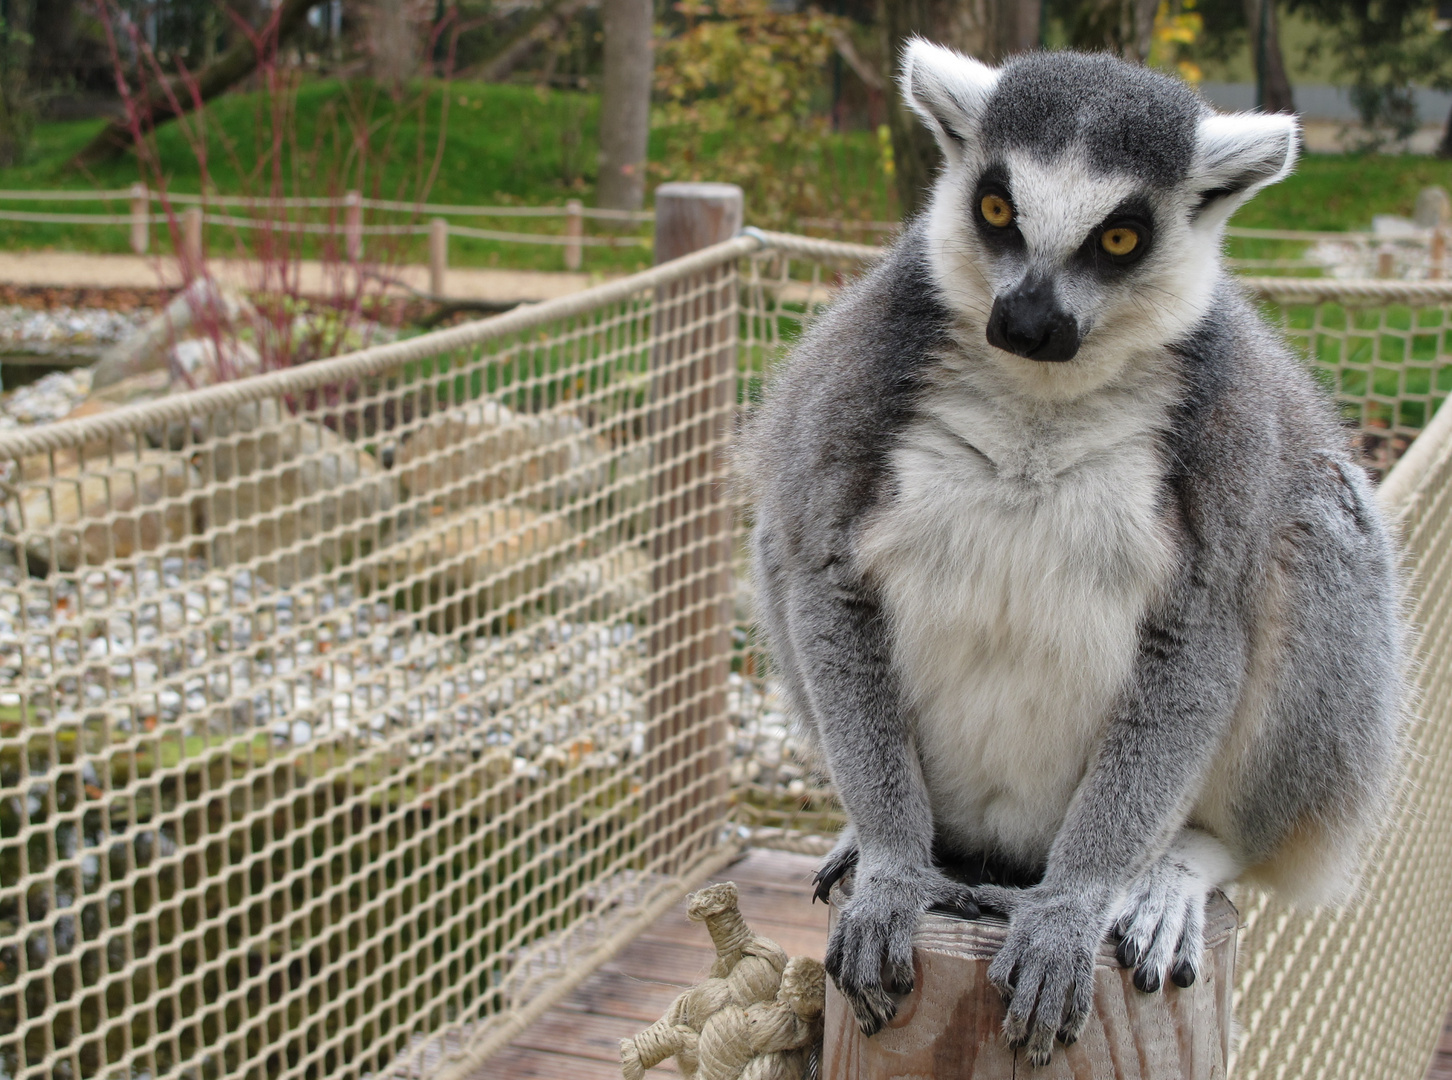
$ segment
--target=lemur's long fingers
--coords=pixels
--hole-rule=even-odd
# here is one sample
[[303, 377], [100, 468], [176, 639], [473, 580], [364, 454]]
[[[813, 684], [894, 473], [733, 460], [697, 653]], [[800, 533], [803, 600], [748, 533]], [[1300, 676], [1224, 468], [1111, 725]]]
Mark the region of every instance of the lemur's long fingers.
[[1049, 962], [1044, 968], [1031, 1028], [1025, 1047], [1030, 1064], [1034, 1066], [1046, 1065], [1050, 1060], [1055, 1036], [1064, 1025], [1074, 992], [1078, 973], [1072, 964], [1060, 962]]
[[894, 1016], [895, 1004], [881, 983], [886, 941], [885, 929], [870, 920], [852, 920], [860, 925], [849, 925], [851, 910], [845, 912], [829, 943], [825, 967], [851, 1006], [863, 1035], [872, 1036]]
[[[1024, 1046], [1030, 1037], [1043, 976], [1043, 964], [1041, 960], [1031, 955], [1024, 957], [1020, 963], [1015, 964], [1011, 981], [1011, 995], [1005, 998], [1006, 1012], [1003, 1024], [1003, 1034], [1009, 1045], [1016, 1048]], [[1004, 986], [1010, 984], [1008, 979], [994, 977], [993, 965], [990, 965], [989, 979], [1002, 991]]]
[[1058, 1038], [1065, 1046], [1072, 1045], [1081, 1035], [1093, 1008], [1094, 982], [1094, 971], [1092, 961], [1087, 972], [1082, 972], [1074, 986], [1063, 1023], [1058, 1033]]
[[1128, 901], [1117, 925], [1122, 937], [1116, 949], [1117, 959], [1124, 968], [1140, 968], [1153, 949], [1159, 929], [1171, 904], [1170, 890], [1160, 874], [1154, 874], [1141, 884], [1137, 894]]
[[1170, 971], [1176, 947], [1184, 930], [1188, 898], [1182, 894], [1173, 897], [1163, 910], [1158, 924], [1155, 928], [1149, 946], [1135, 971], [1133, 981], [1136, 988], [1149, 994], [1158, 991], [1165, 983]]
[[1171, 981], [1180, 988], [1186, 988], [1192, 985], [1199, 976], [1202, 963], [1205, 915], [1205, 902], [1197, 898], [1187, 907], [1185, 924], [1176, 947], [1170, 974]]

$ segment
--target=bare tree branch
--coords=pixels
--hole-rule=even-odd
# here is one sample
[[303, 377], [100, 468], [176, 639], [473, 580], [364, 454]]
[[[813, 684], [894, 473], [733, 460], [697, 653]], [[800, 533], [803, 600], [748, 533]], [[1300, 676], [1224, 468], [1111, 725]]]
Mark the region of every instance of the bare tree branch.
[[[266, 25], [256, 36], [245, 34], [210, 65], [206, 66], [190, 80], [178, 76], [151, 87], [135, 105], [140, 131], [149, 131], [190, 111], [222, 93], [252, 72], [260, 61], [259, 49], [266, 41], [281, 43], [304, 22], [307, 12], [318, 0], [283, 0]], [[68, 169], [87, 169], [119, 157], [132, 147], [135, 137], [130, 117], [113, 119], [69, 161]]]

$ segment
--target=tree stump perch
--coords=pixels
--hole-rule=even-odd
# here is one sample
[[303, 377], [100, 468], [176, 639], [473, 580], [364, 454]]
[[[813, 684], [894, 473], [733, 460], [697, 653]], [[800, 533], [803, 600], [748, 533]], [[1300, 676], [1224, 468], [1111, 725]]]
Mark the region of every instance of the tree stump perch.
[[1001, 1033], [1004, 1005], [987, 978], [988, 965], [1003, 941], [1007, 922], [992, 916], [969, 922], [930, 914], [921, 920], [914, 938], [915, 990], [900, 1001], [896, 1018], [872, 1039], [861, 1035], [847, 1003], [828, 980], [822, 1080], [925, 1080], [929, 1078], [987, 1080], [1028, 1077], [1038, 1080], [1225, 1080], [1229, 1055], [1237, 912], [1218, 891], [1206, 907], [1206, 959], [1200, 979], [1187, 989], [1168, 986], [1153, 994], [1142, 993], [1132, 984], [1132, 971], [1119, 967], [1111, 943], [1102, 944], [1096, 960], [1094, 1010], [1080, 1039], [1069, 1048], [1056, 1043], [1051, 1064], [1032, 1070], [1021, 1052], [1008, 1047]]

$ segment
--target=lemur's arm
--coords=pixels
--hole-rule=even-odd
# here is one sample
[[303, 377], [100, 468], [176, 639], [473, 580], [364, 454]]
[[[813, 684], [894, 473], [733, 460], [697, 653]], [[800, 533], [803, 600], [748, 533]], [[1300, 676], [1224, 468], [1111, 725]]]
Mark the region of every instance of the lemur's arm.
[[1116, 916], [1118, 902], [1137, 875], [1158, 859], [1182, 827], [1232, 715], [1244, 677], [1249, 642], [1232, 599], [1213, 587], [1226, 568], [1207, 566], [1205, 554], [1188, 551], [1164, 604], [1141, 626], [1139, 654], [1134, 675], [1051, 848], [1043, 883], [1016, 895], [995, 889], [979, 890], [987, 906], [1010, 909], [1008, 938], [988, 974], [1010, 1000], [1005, 1028], [1011, 1040], [1027, 1044], [1031, 1060], [1047, 1060], [1056, 1033], [1067, 1044], [1078, 1035], [1092, 1007], [1094, 953]]
[[843, 908], [828, 947], [826, 967], [853, 1006], [862, 1030], [871, 1035], [893, 1015], [892, 994], [912, 990], [912, 934], [920, 915], [934, 904], [967, 901], [968, 892], [932, 868], [933, 821], [929, 801], [900, 688], [891, 663], [889, 635], [884, 613], [843, 561], [833, 561], [815, 571], [798, 575], [787, 592], [788, 626], [831, 775], [854, 828], [858, 858], [852, 900]]

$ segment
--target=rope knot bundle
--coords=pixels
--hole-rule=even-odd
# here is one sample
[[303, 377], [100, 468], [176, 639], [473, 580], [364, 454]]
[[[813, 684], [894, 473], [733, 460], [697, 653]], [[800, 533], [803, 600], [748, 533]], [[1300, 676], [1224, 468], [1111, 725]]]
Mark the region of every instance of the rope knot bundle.
[[772, 940], [754, 934], [739, 914], [737, 885], [726, 881], [689, 896], [688, 917], [706, 924], [717, 953], [709, 978], [678, 996], [662, 1019], [632, 1039], [621, 1040], [623, 1080], [643, 1080], [645, 1071], [673, 1055], [683, 1076], [697, 1080], [806, 1080], [821, 1043], [826, 974], [821, 963], [805, 956], [788, 959], [783, 949]]

